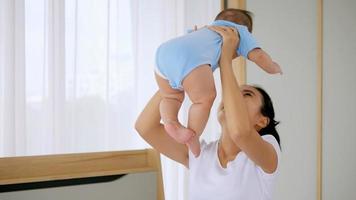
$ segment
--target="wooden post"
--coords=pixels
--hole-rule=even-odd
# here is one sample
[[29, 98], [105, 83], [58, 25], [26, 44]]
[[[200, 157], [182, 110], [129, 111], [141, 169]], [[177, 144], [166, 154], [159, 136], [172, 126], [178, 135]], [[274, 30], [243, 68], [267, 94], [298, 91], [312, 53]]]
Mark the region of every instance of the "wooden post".
[[[234, 73], [235, 76], [238, 81], [239, 84], [246, 84], [246, 62], [244, 58], [240, 57], [241, 58], [234, 59], [232, 64]], [[231, 8], [246, 9], [246, 1], [244, 0], [221, 0], [221, 9], [223, 10], [227, 8]]]

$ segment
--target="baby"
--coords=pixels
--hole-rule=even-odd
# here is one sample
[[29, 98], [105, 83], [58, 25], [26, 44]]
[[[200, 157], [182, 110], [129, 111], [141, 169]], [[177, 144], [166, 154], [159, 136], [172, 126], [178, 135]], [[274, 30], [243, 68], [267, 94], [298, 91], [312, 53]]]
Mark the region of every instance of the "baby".
[[[179, 143], [186, 144], [194, 156], [198, 157], [200, 153], [200, 147], [199, 138], [205, 128], [211, 108], [216, 96], [216, 91], [213, 76], [213, 72], [217, 68], [221, 53], [222, 37], [217, 33], [207, 28], [202, 28], [182, 36], [172, 39], [160, 45], [156, 53], [156, 62], [155, 75], [162, 98], [160, 105], [160, 113], [166, 132]], [[221, 26], [232, 27], [236, 29], [238, 33], [239, 41], [238, 46], [234, 55], [238, 56], [242, 56], [254, 62], [265, 71], [272, 74], [281, 72], [279, 65], [271, 60], [270, 56], [260, 48], [251, 34], [252, 28], [252, 22], [251, 13], [247, 11], [238, 9], [226, 9], [219, 13], [212, 24], [214, 26]], [[187, 129], [178, 120], [178, 112], [184, 99], [185, 91], [192, 102], [189, 112]]]

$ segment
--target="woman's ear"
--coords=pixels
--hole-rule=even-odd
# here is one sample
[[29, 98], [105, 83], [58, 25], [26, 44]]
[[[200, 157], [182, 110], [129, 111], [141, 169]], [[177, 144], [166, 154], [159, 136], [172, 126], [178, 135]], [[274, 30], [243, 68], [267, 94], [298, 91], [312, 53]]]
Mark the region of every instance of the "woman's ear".
[[257, 124], [257, 125], [259, 129], [259, 130], [264, 128], [267, 127], [270, 122], [270, 119], [269, 118], [265, 116], [261, 116]]

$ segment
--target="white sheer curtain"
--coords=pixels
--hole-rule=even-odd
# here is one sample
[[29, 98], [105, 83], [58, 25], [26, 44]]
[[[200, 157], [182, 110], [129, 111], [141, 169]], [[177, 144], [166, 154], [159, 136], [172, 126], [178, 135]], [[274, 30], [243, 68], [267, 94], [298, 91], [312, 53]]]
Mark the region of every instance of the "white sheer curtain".
[[[171, 38], [184, 34], [185, 30], [196, 24], [200, 26], [210, 23], [219, 10], [220, 1], [208, 0], [183, 1], [177, 0], [108, 0], [104, 1], [96, 0], [0, 0], [0, 157], [15, 156], [115, 150], [137, 149], [149, 147], [135, 131], [133, 126], [137, 116], [157, 88], [153, 75], [154, 53], [159, 44]], [[166, 200], [187, 199], [187, 170], [166, 158], [162, 156]], [[216, 116], [216, 105], [220, 98], [219, 95], [212, 111], [211, 118], [204, 135], [205, 140], [215, 139], [219, 134]], [[185, 123], [189, 100], [184, 103], [180, 118]], [[215, 75], [218, 91], [220, 88], [218, 71]]]

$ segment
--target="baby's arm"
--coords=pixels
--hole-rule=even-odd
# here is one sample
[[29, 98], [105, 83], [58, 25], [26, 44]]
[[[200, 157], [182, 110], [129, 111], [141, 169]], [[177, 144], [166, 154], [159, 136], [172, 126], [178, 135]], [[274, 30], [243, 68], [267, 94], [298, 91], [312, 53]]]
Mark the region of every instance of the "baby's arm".
[[263, 50], [259, 48], [258, 48], [251, 50], [248, 54], [248, 59], [254, 62], [255, 63], [265, 71], [270, 74], [281, 73], [282, 75], [282, 71], [280, 67], [277, 63], [272, 61], [271, 57]]

